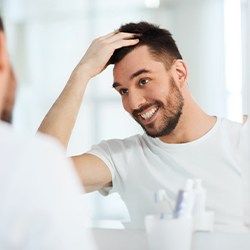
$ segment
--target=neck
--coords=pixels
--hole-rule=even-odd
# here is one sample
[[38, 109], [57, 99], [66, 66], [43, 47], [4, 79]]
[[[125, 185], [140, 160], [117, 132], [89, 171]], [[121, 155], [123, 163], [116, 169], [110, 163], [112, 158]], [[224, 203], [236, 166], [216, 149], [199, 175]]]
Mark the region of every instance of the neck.
[[182, 114], [178, 123], [175, 129], [169, 135], [161, 137], [160, 138], [163, 142], [170, 143], [185, 143], [193, 141], [203, 136], [215, 125], [217, 118], [213, 116], [211, 116], [205, 113], [197, 104], [191, 96], [187, 99], [185, 99], [185, 103], [184, 105]]

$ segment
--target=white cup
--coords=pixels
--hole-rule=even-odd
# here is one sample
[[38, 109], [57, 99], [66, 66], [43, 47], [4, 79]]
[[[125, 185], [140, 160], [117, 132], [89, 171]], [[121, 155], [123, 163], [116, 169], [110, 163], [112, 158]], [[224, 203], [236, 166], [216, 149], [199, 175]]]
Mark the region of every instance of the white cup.
[[192, 217], [186, 218], [162, 218], [158, 215], [149, 215], [145, 217], [145, 226], [147, 238], [150, 250], [191, 250], [192, 246], [193, 230], [193, 222]]

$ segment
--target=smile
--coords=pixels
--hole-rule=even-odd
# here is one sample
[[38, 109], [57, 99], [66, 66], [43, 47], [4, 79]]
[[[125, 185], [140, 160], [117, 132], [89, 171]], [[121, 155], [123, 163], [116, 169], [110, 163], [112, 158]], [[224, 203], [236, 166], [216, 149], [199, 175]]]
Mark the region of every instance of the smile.
[[156, 108], [153, 108], [144, 114], [141, 114], [141, 116], [144, 120], [149, 119], [151, 118], [158, 109], [158, 107], [154, 107]]

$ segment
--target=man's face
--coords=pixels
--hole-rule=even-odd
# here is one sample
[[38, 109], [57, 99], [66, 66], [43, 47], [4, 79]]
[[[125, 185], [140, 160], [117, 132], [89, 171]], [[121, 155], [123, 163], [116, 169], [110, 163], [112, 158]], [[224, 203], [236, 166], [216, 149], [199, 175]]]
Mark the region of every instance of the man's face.
[[184, 103], [183, 97], [170, 72], [166, 70], [165, 65], [161, 62], [155, 60], [149, 52], [146, 46], [142, 46], [137, 48], [124, 57], [120, 62], [115, 65], [114, 70], [114, 88], [121, 94], [123, 105], [126, 111], [130, 113], [135, 120], [139, 123], [149, 136], [156, 137], [161, 137], [170, 134], [175, 128], [181, 115]]

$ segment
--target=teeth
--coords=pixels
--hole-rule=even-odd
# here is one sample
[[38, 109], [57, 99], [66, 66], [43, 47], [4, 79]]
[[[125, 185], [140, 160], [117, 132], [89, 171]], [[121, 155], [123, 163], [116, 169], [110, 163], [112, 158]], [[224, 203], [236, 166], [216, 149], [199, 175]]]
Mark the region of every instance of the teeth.
[[153, 109], [144, 114], [143, 114], [140, 116], [144, 119], [148, 119], [152, 117], [153, 115], [157, 110], [157, 108], [153, 108]]

